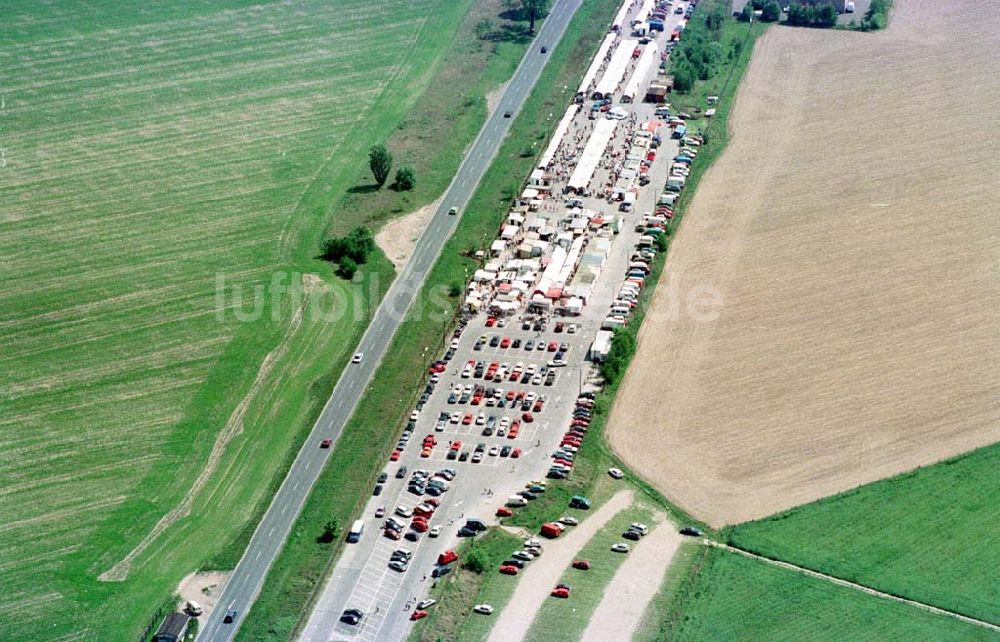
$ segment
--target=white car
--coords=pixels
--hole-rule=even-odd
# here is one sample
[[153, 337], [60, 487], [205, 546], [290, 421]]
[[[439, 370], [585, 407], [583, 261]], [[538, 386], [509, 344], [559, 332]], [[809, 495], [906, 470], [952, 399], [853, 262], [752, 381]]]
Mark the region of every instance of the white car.
[[439, 524], [430, 529], [429, 534], [428, 532], [429, 537], [434, 538], [438, 537], [441, 534], [442, 528]]
[[417, 603], [416, 608], [418, 610], [425, 610], [436, 603], [436, 600], [432, 598], [427, 598]]
[[632, 523], [629, 528], [630, 529], [638, 532], [643, 535], [648, 534], [649, 530], [648, 525], [641, 523]]
[[494, 606], [487, 604], [479, 604], [474, 606], [473, 611], [480, 614], [489, 615], [494, 612]]
[[461, 420], [462, 416], [461, 412], [456, 411], [451, 414], [450, 419], [450, 423], [454, 424], [458, 424]]
[[361, 362], [363, 358], [363, 353], [360, 352], [355, 354], [354, 355], [352, 359], [352, 363], [356, 364]]
[[629, 545], [625, 543], [617, 543], [611, 546], [611, 551], [615, 552], [624, 553], [629, 553], [630, 549]]
[[395, 510], [395, 514], [405, 518], [410, 518], [413, 514], [413, 510], [402, 506], [397, 506]]
[[512, 553], [511, 557], [524, 561], [531, 561], [535, 558], [531, 553], [525, 550], [520, 550]]
[[579, 520], [574, 517], [570, 516], [565, 516], [557, 520], [562, 524], [570, 526], [575, 526], [579, 524]]
[[617, 480], [623, 479], [624, 475], [623, 471], [617, 468], [610, 468], [607, 473], [613, 478]]
[[500, 449], [498, 445], [495, 445], [491, 446], [488, 452], [490, 456], [496, 456], [500, 453], [499, 452]]

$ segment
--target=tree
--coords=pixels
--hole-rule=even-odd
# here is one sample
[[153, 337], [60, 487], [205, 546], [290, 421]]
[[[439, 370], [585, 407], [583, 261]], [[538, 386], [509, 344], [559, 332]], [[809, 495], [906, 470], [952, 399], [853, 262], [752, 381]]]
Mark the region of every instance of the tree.
[[823, 27], [831, 27], [835, 25], [837, 20], [838, 14], [835, 7], [831, 3], [827, 2], [816, 6], [815, 12], [815, 25]]
[[768, 0], [764, 5], [762, 12], [762, 20], [770, 22], [778, 21], [780, 19], [781, 11], [780, 4], [775, 0]]
[[548, 7], [548, 0], [509, 0], [508, 6], [522, 16], [522, 19], [529, 19], [529, 33], [534, 33], [535, 21], [546, 14]]
[[693, 86], [695, 78], [695, 74], [690, 64], [685, 61], [678, 61], [673, 71], [673, 90], [679, 93], [687, 93]]
[[750, 22], [752, 19], [754, 10], [752, 4], [748, 2], [743, 7], [740, 13], [739, 19], [744, 22]]
[[343, 257], [349, 257], [357, 264], [362, 264], [366, 262], [369, 255], [375, 248], [375, 241], [369, 229], [362, 227], [357, 227], [345, 236], [328, 239], [323, 245], [323, 259], [339, 262]]
[[600, 367], [601, 376], [610, 384], [616, 383], [624, 373], [636, 349], [636, 341], [634, 336], [626, 330], [620, 328], [615, 330], [608, 356]]
[[336, 538], [339, 525], [336, 519], [330, 519], [324, 526], [323, 533], [316, 539], [321, 543], [330, 543]]
[[477, 574], [481, 574], [486, 571], [489, 566], [489, 561], [486, 555], [480, 550], [473, 548], [468, 554], [462, 564], [463, 568]]
[[395, 178], [395, 186], [398, 191], [408, 191], [414, 189], [416, 181], [414, 169], [411, 166], [405, 165], [398, 168]]
[[378, 144], [369, 149], [369, 167], [379, 187], [385, 183], [389, 175], [393, 161], [391, 153], [386, 149], [384, 145]]
[[358, 263], [348, 256], [344, 256], [338, 261], [339, 272], [342, 277], [346, 279], [351, 279], [357, 271], [358, 267]]

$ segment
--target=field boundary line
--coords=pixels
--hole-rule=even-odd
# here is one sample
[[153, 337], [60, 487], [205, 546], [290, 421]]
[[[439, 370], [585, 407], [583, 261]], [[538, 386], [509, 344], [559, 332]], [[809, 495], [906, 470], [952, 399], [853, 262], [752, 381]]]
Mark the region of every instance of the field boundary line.
[[998, 625], [912, 599], [903, 597], [882, 591], [854, 582], [781, 560], [764, 556], [730, 545], [706, 539], [703, 545], [719, 548], [735, 554], [760, 561], [818, 579], [874, 596], [923, 609], [939, 615], [951, 617], [967, 623], [1000, 633], [1000, 625]]

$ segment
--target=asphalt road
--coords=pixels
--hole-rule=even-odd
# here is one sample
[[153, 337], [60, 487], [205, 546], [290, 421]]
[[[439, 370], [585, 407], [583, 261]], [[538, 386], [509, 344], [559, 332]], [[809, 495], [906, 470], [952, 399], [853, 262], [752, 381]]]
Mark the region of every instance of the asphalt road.
[[[485, 124], [460, 166], [439, 207], [426, 227], [401, 275], [395, 280], [377, 310], [357, 349], [366, 355], [362, 363], [349, 365], [342, 374], [321, 414], [253, 535], [244, 554], [225, 587], [215, 609], [203, 623], [197, 639], [203, 642], [226, 642], [232, 639], [260, 591], [269, 568], [281, 550], [309, 492], [333, 450], [317, 448], [322, 439], [337, 440], [376, 371], [396, 331], [444, 245], [457, 225], [459, 217], [449, 215], [448, 210], [454, 206], [462, 212], [497, 152], [515, 117], [537, 81], [549, 56], [539, 53], [542, 45], [554, 49], [582, 0], [557, 0], [503, 93], [494, 111]], [[238, 614], [232, 624], [223, 624], [223, 618], [228, 610], [235, 610]], [[504, 118], [504, 112], [511, 112], [511, 118]]]

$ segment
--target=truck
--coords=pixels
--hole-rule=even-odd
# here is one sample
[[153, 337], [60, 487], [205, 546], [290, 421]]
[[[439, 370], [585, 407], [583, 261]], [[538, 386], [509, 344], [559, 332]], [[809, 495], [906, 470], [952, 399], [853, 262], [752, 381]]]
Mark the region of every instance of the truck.
[[564, 527], [563, 525], [556, 522], [550, 522], [542, 525], [540, 529], [540, 533], [547, 538], [554, 539], [558, 537], [563, 533]]

